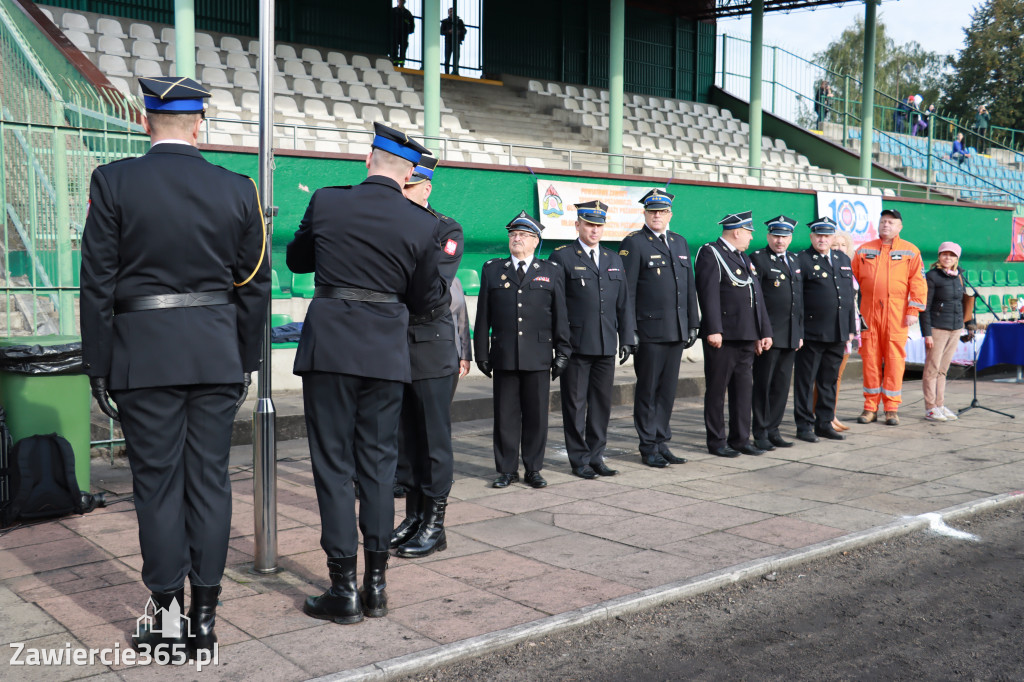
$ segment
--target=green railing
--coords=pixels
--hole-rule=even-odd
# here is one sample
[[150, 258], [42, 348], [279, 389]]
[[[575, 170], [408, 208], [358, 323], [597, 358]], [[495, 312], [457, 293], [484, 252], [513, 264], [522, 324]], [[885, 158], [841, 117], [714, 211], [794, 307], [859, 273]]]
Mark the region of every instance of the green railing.
[[[973, 119], [967, 122], [938, 109], [928, 116], [928, 128], [918, 133], [928, 141], [923, 149], [908, 140], [922, 111], [915, 109], [908, 110], [900, 103], [907, 95], [897, 97], [875, 90], [874, 129], [877, 141], [881, 135], [887, 138], [915, 163], [924, 162], [928, 184], [940, 190], [947, 188], [971, 193], [972, 198], [1003, 204], [1024, 204], [1023, 192], [1007, 183], [994, 182], [950, 162], [947, 157], [957, 133], [963, 133], [966, 143], [1006, 164], [1022, 162], [1021, 148], [1024, 144], [1024, 131], [990, 126], [988, 135], [979, 135], [973, 128]], [[842, 129], [823, 131], [847, 145], [859, 138], [861, 102], [854, 94], [862, 91], [862, 81], [847, 74], [839, 74], [783, 48], [764, 45], [762, 58], [763, 78], [762, 106], [765, 111], [802, 127], [818, 129], [818, 118], [815, 113], [815, 94], [820, 80], [829, 81], [833, 95], [826, 101], [824, 122], [837, 124]], [[715, 84], [739, 97], [749, 98], [750, 40], [720, 33]], [[974, 186], [966, 189], [956, 184], [934, 182], [939, 168], [971, 179]]]

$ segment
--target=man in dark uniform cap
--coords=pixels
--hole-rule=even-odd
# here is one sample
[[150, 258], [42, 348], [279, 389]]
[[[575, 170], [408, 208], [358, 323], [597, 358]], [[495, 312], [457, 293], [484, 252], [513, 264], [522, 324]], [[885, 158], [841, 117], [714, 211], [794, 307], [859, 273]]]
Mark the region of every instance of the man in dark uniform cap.
[[494, 450], [497, 473], [492, 487], [503, 488], [519, 480], [518, 465], [521, 444], [526, 484], [538, 489], [548, 485], [541, 475], [548, 428], [549, 394], [548, 371], [553, 381], [566, 369], [571, 351], [562, 267], [534, 256], [543, 226], [523, 211], [507, 225], [511, 257], [504, 259], [491, 259], [483, 265], [476, 314], [474, 348], [478, 368], [490, 378], [493, 370]]
[[[453, 481], [453, 460], [450, 403], [459, 370], [459, 361], [455, 339], [455, 327], [449, 304], [443, 304], [428, 314], [410, 316], [409, 337], [412, 382], [405, 388], [401, 418], [397, 482], [406, 489], [406, 517], [390, 536], [390, 547], [398, 548], [397, 556], [411, 558], [426, 556], [447, 547], [444, 523], [447, 500]], [[436, 157], [423, 155], [402, 191], [407, 198], [434, 213], [441, 222], [438, 248], [440, 252], [440, 273], [449, 287], [455, 279], [463, 251], [463, 230], [458, 222], [433, 210], [428, 201], [432, 188], [432, 181], [438, 161]]]
[[[703, 341], [706, 388], [704, 412], [708, 449], [711, 454], [726, 457], [736, 457], [741, 454], [760, 455], [765, 451], [748, 442], [750, 430], [752, 383], [752, 368], [754, 357], [772, 347], [772, 333], [756, 269], [744, 253], [754, 235], [750, 211], [728, 215], [719, 222], [723, 230], [721, 238], [702, 246], [696, 257], [696, 284], [702, 312], [701, 335]], [[724, 420], [724, 404], [727, 391], [729, 399], [729, 430], [726, 434]]]
[[603, 453], [606, 445], [617, 348], [622, 365], [635, 350], [635, 322], [621, 258], [617, 253], [600, 245], [609, 207], [599, 201], [576, 204], [578, 241], [555, 248], [549, 260], [563, 267], [572, 351], [568, 366], [560, 378], [563, 425], [566, 447], [573, 473], [585, 479], [614, 475], [618, 472], [604, 464]]
[[[830, 250], [837, 224], [830, 218], [823, 216], [810, 225], [812, 246], [798, 255], [798, 263], [803, 272], [804, 308], [804, 345], [796, 355], [796, 367], [794, 377], [794, 411], [798, 439], [817, 443], [818, 436], [841, 441], [846, 438], [832, 427], [835, 412], [837, 380], [847, 341], [853, 339], [855, 327], [855, 298], [850, 257], [838, 250]], [[813, 404], [812, 393], [816, 385], [818, 392], [817, 404]]]
[[[411, 378], [408, 332], [410, 315], [429, 315], [449, 301], [446, 282], [439, 276], [439, 220], [433, 213], [405, 198], [401, 193], [426, 149], [400, 132], [375, 123], [375, 135], [366, 162], [369, 176], [360, 185], [322, 188], [315, 192], [292, 242], [287, 247], [287, 264], [294, 273], [315, 272], [316, 290], [305, 320], [293, 370], [303, 378], [304, 405], [316, 489], [322, 523], [321, 544], [327, 555], [332, 587], [321, 596], [307, 598], [304, 609], [311, 616], [346, 624], [386, 615], [385, 573], [394, 512], [393, 487], [397, 454], [397, 439], [404, 386]], [[359, 479], [359, 527], [363, 536], [365, 569], [362, 594], [355, 589], [358, 539], [353, 476]]]
[[792, 442], [784, 440], [779, 432], [789, 395], [795, 354], [803, 342], [803, 286], [796, 254], [789, 254], [787, 248], [791, 241], [797, 221], [781, 215], [765, 223], [768, 227], [767, 247], [751, 254], [750, 259], [757, 271], [773, 333], [771, 348], [755, 357], [753, 368], [753, 392], [752, 409], [754, 445], [761, 450], [773, 450], [777, 447], [792, 447]]
[[[93, 172], [88, 216], [83, 236], [81, 276], [81, 323], [85, 371], [102, 410], [117, 419], [110, 397], [116, 401], [127, 445], [143, 561], [142, 576], [158, 608], [158, 626], [133, 638], [135, 646], [168, 646], [172, 658], [187, 647], [190, 654], [213, 647], [215, 614], [230, 532], [231, 498], [228, 464], [233, 419], [245, 395], [251, 372], [257, 371], [271, 279], [262, 212], [254, 181], [206, 162], [196, 147], [208, 91], [189, 78], [140, 78], [147, 114], [143, 124], [153, 143], [147, 155], [101, 166]], [[191, 636], [173, 636], [178, 623], [166, 617], [167, 612], [182, 613], [186, 575], [191, 585]]]
[[638, 345], [633, 364], [637, 379], [634, 403], [634, 423], [639, 437], [641, 461], [648, 466], [663, 468], [672, 463], [685, 463], [687, 459], [674, 456], [668, 448], [671, 432], [670, 421], [677, 389], [679, 369], [683, 350], [696, 343], [699, 324], [697, 300], [690, 250], [685, 238], [669, 230], [674, 196], [654, 188], [639, 201], [644, 207], [645, 227], [628, 235], [621, 243], [619, 252], [626, 269], [628, 288], [636, 318]]

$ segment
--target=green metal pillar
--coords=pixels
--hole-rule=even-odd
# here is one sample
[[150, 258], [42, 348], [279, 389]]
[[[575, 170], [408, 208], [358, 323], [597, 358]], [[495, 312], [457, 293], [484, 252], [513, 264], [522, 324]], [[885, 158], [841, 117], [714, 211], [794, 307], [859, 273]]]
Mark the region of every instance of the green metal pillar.
[[174, 0], [175, 20], [175, 75], [179, 77], [186, 77], [195, 79], [196, 74], [195, 59], [195, 0]]
[[609, 173], [623, 173], [622, 142], [624, 87], [625, 0], [611, 0], [610, 5], [609, 83], [609, 155]]
[[55, 215], [56, 248], [57, 258], [56, 286], [60, 287], [57, 297], [59, 302], [58, 311], [58, 323], [59, 333], [63, 335], [77, 335], [74, 307], [72, 247], [71, 243], [68, 163], [66, 134], [62, 126], [64, 122], [62, 108], [59, 103], [53, 102], [52, 113], [54, 124], [53, 150], [54, 156], [54, 189], [56, 194]]
[[426, 139], [426, 146], [438, 154], [441, 149], [441, 144], [437, 139], [440, 135], [440, 35], [439, 31], [440, 21], [440, 0], [425, 0], [423, 4], [423, 37], [424, 107], [424, 135]]
[[760, 177], [762, 149], [762, 67], [764, 0], [753, 0], [752, 5], [750, 59], [749, 154], [748, 158], [749, 174], [754, 177]]
[[859, 173], [864, 186], [870, 187], [871, 183], [874, 116], [876, 32], [876, 10], [877, 0], [866, 0], [864, 51], [864, 64], [861, 127], [861, 139]]

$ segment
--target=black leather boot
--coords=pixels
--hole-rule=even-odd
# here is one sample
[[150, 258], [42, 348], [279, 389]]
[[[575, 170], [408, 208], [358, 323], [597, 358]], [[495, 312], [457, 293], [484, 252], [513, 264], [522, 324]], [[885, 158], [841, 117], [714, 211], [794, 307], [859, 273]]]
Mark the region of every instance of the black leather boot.
[[303, 609], [306, 614], [319, 619], [330, 620], [340, 624], [348, 624], [357, 623], [363, 620], [363, 613], [356, 582], [357, 556], [328, 558], [327, 563], [332, 584], [331, 588], [318, 597], [307, 597]]
[[444, 528], [444, 522], [447, 503], [447, 497], [429, 498], [425, 498], [427, 506], [423, 520], [417, 533], [398, 549], [397, 556], [405, 558], [416, 558], [428, 556], [436, 551], [444, 551], [447, 547], [446, 535]]
[[[150, 597], [156, 607], [153, 624], [140, 626], [136, 635], [132, 636], [132, 644], [135, 649], [141, 651], [147, 647], [151, 655], [157, 655], [157, 647], [163, 647], [172, 661], [177, 660], [176, 651], [185, 652], [186, 638], [186, 624], [182, 617], [184, 613], [184, 587], [172, 592], [153, 592]], [[174, 618], [178, 618], [178, 636], [173, 635]]]
[[364, 550], [365, 567], [364, 571], [363, 588], [361, 593], [363, 612], [367, 617], [376, 618], [386, 616], [388, 611], [387, 607], [386, 582], [385, 574], [390, 553], [386, 551], [378, 551]]
[[211, 652], [218, 639], [214, 631], [215, 621], [215, 613], [221, 589], [220, 585], [212, 586], [191, 585], [191, 601], [188, 613], [190, 630], [188, 634], [187, 644], [189, 657], [195, 659], [197, 651]]
[[390, 548], [397, 548], [409, 540], [418, 530], [424, 514], [424, 497], [419, 489], [409, 490], [406, 496], [406, 517], [392, 533], [390, 539]]

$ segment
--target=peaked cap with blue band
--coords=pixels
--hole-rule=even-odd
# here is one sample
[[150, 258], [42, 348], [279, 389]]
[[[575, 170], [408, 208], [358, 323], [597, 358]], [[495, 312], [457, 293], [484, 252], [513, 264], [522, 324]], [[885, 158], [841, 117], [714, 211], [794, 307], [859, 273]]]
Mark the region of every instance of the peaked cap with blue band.
[[722, 226], [723, 230], [740, 229], [745, 229], [752, 232], [754, 231], [752, 220], [752, 211], [746, 211], [728, 215], [717, 223]]
[[540, 237], [544, 227], [540, 222], [522, 210], [519, 215], [510, 222], [506, 227], [509, 232], [517, 230], [532, 232]]
[[193, 79], [182, 77], [140, 77], [139, 82], [142, 91], [145, 108], [148, 112], [176, 114], [181, 113], [202, 113], [205, 109], [204, 99], [210, 97], [211, 93]]
[[674, 195], [670, 194], [659, 188], [655, 188], [642, 197], [639, 202], [644, 205], [644, 211], [650, 211], [667, 210], [671, 209], [673, 199]]
[[432, 179], [439, 160], [438, 158], [428, 154], [423, 154], [414, 169], [414, 171], [406, 186], [413, 185]]
[[832, 219], [826, 216], [819, 218], [810, 224], [809, 226], [811, 234], [834, 234], [837, 230], [837, 223]]
[[593, 201], [576, 204], [577, 218], [589, 223], [599, 225], [605, 225], [608, 207], [609, 206], [597, 200]]
[[784, 215], [780, 215], [770, 220], [765, 223], [768, 228], [769, 234], [783, 236], [793, 234], [795, 227], [799, 222]]
[[375, 136], [372, 141], [371, 146], [409, 161], [414, 164], [418, 164], [422, 156], [431, 153], [426, 148], [409, 138], [406, 134], [380, 123], [374, 123]]

